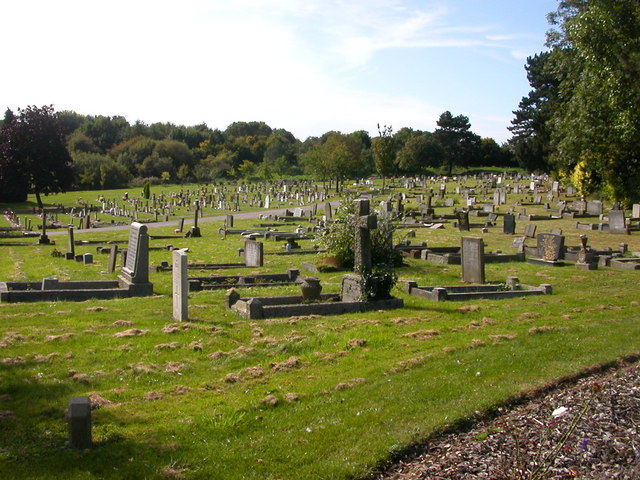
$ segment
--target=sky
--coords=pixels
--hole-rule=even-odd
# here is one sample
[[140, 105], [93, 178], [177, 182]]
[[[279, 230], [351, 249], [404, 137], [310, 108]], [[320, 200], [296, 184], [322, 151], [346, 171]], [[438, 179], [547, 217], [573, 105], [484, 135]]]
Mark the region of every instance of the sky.
[[362, 129], [377, 137], [379, 125], [433, 131], [442, 112], [468, 116], [473, 133], [503, 142], [511, 137], [507, 129], [520, 100], [530, 92], [524, 67], [527, 57], [545, 50], [546, 16], [557, 8], [557, 0], [58, 0], [22, 0], [0, 2], [0, 42], [1, 46], [0, 108], [16, 110], [31, 105], [53, 105], [56, 111], [71, 110], [84, 115], [125, 116], [129, 122], [169, 122], [179, 125], [202, 124], [222, 130], [235, 121], [263, 121], [273, 128], [285, 128], [301, 140], [333, 130], [348, 133]]

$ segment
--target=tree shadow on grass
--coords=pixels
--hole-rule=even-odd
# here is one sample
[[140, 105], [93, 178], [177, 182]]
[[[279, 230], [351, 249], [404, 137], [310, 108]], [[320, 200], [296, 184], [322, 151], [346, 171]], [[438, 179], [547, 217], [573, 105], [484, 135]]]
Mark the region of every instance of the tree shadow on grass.
[[[0, 363], [0, 478], [30, 479], [113, 478], [150, 478], [158, 475], [158, 471], [170, 462], [163, 462], [163, 453], [153, 443], [129, 439], [123, 433], [122, 418], [105, 408], [93, 411], [93, 426], [92, 431], [94, 444], [91, 449], [77, 450], [70, 446], [66, 410], [70, 398], [79, 394], [73, 384], [33, 376], [32, 367], [37, 363], [28, 361], [18, 364]], [[138, 419], [129, 419], [128, 424], [145, 421]]]

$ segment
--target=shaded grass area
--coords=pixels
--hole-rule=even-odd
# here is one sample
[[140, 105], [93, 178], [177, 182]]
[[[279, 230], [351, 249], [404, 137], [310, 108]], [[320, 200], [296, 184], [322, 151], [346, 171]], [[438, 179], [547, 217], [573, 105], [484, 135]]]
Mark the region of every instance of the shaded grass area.
[[[637, 273], [610, 270], [580, 271], [570, 266], [554, 269], [519, 263], [486, 265], [488, 282], [501, 282], [513, 274], [526, 284], [552, 283], [554, 295], [495, 301], [432, 303], [394, 291], [406, 301], [404, 309], [324, 317], [312, 316], [248, 321], [223, 308], [224, 291], [190, 293], [189, 322], [178, 324], [171, 319], [171, 273], [152, 273], [154, 297], [105, 301], [0, 304], [0, 478], [198, 478], [315, 479], [363, 477], [410, 444], [555, 379], [638, 351], [640, 307], [636, 299]], [[67, 244], [62, 235], [56, 246], [1, 247], [6, 260], [0, 263], [0, 279], [35, 279], [55, 275], [64, 280], [116, 278], [106, 272], [107, 255], [95, 255], [95, 246], [78, 246], [78, 253], [91, 250], [97, 263], [87, 266], [50, 256], [51, 250]], [[239, 237], [220, 238], [216, 223], [202, 224], [203, 239], [152, 240], [152, 246], [168, 243], [189, 248], [189, 262], [238, 262]], [[93, 411], [95, 447], [87, 452], [69, 449], [64, 414], [70, 396], [88, 395], [101, 406]], [[407, 260], [398, 277], [427, 285], [460, 284], [460, 267]], [[264, 268], [190, 272], [191, 276], [224, 273], [279, 273], [313, 259], [302, 255], [284, 256], [266, 255]], [[434, 245], [459, 245], [460, 234], [449, 227], [441, 231], [417, 230], [418, 238]], [[602, 248], [626, 241], [632, 250], [640, 250], [636, 234], [625, 238], [594, 231], [589, 243]], [[512, 237], [501, 235], [499, 227], [484, 235], [488, 248], [508, 251]], [[244, 288], [242, 295], [278, 295], [298, 292], [298, 286]], [[338, 291], [342, 272], [319, 273], [325, 292]], [[127, 239], [127, 232], [93, 232], [76, 235], [77, 239]], [[568, 220], [547, 222], [566, 229], [569, 244], [579, 244]], [[151, 251], [151, 264], [171, 260], [168, 250]], [[282, 249], [282, 243], [265, 241], [265, 251]], [[171, 228], [154, 228], [150, 234], [170, 234]], [[236, 220], [238, 226], [250, 228], [255, 220]]]

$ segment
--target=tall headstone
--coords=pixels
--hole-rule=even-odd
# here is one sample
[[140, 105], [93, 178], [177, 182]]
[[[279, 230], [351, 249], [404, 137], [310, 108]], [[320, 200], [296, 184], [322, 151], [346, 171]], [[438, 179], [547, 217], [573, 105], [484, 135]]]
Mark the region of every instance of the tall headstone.
[[525, 227], [524, 233], [525, 237], [531, 238], [535, 238], [537, 226], [534, 224], [527, 224]]
[[194, 223], [189, 232], [191, 237], [201, 237], [201, 234], [200, 229], [198, 225], [198, 219], [200, 211], [200, 204], [198, 200], [196, 200], [195, 203], [194, 219]]
[[65, 254], [65, 258], [68, 260], [73, 260], [75, 257], [75, 248], [74, 233], [74, 229], [72, 225], [68, 225], [68, 250]]
[[463, 237], [462, 240], [461, 257], [462, 271], [462, 281], [466, 283], [478, 283], [483, 284], [485, 281], [484, 254], [484, 242], [482, 238], [468, 237]]
[[153, 286], [149, 281], [149, 242], [148, 229], [146, 225], [134, 222], [130, 226], [130, 232], [126, 254], [126, 260], [118, 278], [121, 283], [128, 285], [130, 289], [135, 289], [137, 294], [152, 294], [153, 290]]
[[354, 201], [355, 207], [355, 213], [356, 225], [354, 243], [354, 273], [344, 275], [342, 280], [341, 297], [342, 301], [366, 301], [366, 291], [363, 288], [363, 274], [371, 273], [372, 263], [372, 250], [370, 230], [377, 228], [377, 217], [374, 215], [370, 215], [370, 204], [368, 199], [359, 199]]
[[188, 271], [187, 254], [182, 250], [174, 250], [172, 255], [173, 259], [172, 274], [173, 272], [173, 318], [177, 321], [184, 321], [188, 320]]
[[512, 235], [515, 234], [516, 226], [515, 215], [511, 214], [505, 214], [503, 218], [503, 233], [508, 235]]
[[264, 252], [263, 247], [263, 243], [258, 241], [252, 240], [247, 240], [244, 247], [245, 265], [248, 267], [259, 267], [263, 266]]
[[108, 273], [113, 273], [115, 270], [117, 260], [118, 252], [118, 247], [116, 244], [112, 244], [110, 248], [109, 258], [108, 269]]
[[48, 245], [52, 243], [46, 234], [46, 229], [47, 217], [46, 213], [43, 208], [42, 213], [42, 220], [43, 218], [42, 227], [42, 232], [39, 239], [38, 244]]
[[69, 442], [72, 447], [78, 449], [86, 449], [92, 447], [91, 420], [91, 407], [90, 398], [83, 396], [73, 397], [69, 400], [67, 416], [69, 434]]
[[234, 227], [234, 216], [229, 214], [230, 215], [226, 215], [226, 228], [228, 228], [229, 229]]
[[462, 211], [458, 211], [457, 213], [458, 227], [459, 232], [466, 232], [470, 230], [469, 217], [469, 213], [466, 209]]

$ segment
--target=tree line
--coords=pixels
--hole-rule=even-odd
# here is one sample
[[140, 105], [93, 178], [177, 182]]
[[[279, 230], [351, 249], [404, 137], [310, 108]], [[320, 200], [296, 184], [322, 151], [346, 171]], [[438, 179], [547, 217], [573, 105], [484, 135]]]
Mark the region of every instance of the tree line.
[[[498, 145], [493, 139], [480, 137], [471, 131], [468, 117], [445, 112], [441, 115], [435, 132], [420, 131], [405, 127], [394, 133], [389, 126], [374, 139], [364, 130], [348, 133], [330, 131], [319, 137], [310, 137], [302, 141], [285, 129], [277, 129], [258, 121], [232, 123], [223, 131], [205, 125], [185, 126], [168, 123], [147, 124], [141, 121], [131, 124], [122, 116], [89, 116], [70, 111], [55, 112], [52, 106], [37, 107], [30, 106], [15, 113], [8, 109], [0, 128], [0, 193], [5, 199], [26, 198], [26, 191], [46, 194], [71, 189], [106, 189], [162, 182], [208, 182], [226, 179], [265, 180], [308, 174], [319, 180], [332, 180], [339, 186], [344, 179], [379, 174], [384, 176], [426, 173], [430, 169], [439, 169], [451, 173], [452, 167], [513, 166], [513, 157], [508, 147]], [[381, 157], [379, 146], [384, 143], [386, 151]], [[54, 151], [46, 147], [54, 143], [59, 147]], [[56, 170], [60, 175], [49, 175]]]
[[519, 165], [526, 169], [551, 172], [560, 178], [575, 185], [584, 195], [596, 195], [616, 201], [627, 207], [640, 201], [640, 89], [640, 2], [636, 0], [566, 0], [560, 2], [557, 10], [549, 15], [550, 29], [547, 36], [547, 50], [527, 59], [526, 71], [532, 90], [520, 103], [510, 128], [513, 134], [510, 144]]

